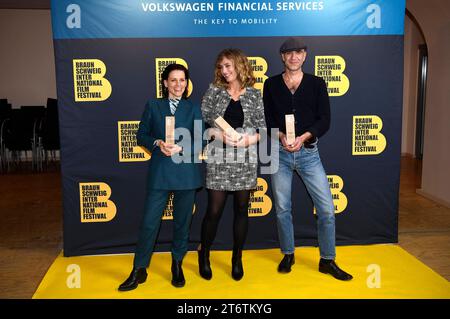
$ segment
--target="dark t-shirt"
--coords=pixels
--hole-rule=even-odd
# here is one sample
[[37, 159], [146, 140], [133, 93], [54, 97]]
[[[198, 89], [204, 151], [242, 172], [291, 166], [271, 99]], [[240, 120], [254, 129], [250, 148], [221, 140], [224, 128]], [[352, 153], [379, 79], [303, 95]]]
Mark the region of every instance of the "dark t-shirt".
[[230, 125], [232, 127], [235, 129], [240, 128], [243, 126], [244, 119], [244, 115], [240, 100], [236, 101], [235, 102], [232, 98], [224, 114], [224, 118]]
[[[229, 123], [232, 128], [236, 129], [238, 128], [242, 128], [244, 120], [244, 115], [242, 107], [240, 100], [236, 101], [235, 102], [232, 98], [224, 114], [223, 118]], [[223, 143], [223, 148], [227, 147], [225, 143]]]

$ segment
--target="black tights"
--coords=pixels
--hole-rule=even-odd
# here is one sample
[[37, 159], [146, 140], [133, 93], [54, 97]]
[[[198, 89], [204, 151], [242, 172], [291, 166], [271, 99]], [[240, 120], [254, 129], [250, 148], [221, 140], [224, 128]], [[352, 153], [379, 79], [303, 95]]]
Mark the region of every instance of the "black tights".
[[[215, 238], [219, 222], [223, 212], [227, 197], [227, 191], [221, 191], [208, 189], [208, 202], [206, 214], [202, 223], [201, 237], [202, 249], [209, 250]], [[242, 250], [246, 239], [248, 227], [248, 209], [250, 193], [250, 190], [241, 190], [232, 192], [234, 196], [233, 203], [234, 212], [233, 227], [233, 250]]]

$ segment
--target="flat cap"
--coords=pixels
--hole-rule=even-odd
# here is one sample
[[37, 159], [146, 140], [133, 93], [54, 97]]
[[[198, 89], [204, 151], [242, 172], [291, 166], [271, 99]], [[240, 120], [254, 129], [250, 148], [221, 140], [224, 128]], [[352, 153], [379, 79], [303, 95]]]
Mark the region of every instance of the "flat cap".
[[284, 41], [283, 43], [280, 47], [280, 54], [292, 51], [298, 51], [303, 49], [306, 50], [307, 48], [306, 44], [299, 38], [295, 37], [291, 37]]

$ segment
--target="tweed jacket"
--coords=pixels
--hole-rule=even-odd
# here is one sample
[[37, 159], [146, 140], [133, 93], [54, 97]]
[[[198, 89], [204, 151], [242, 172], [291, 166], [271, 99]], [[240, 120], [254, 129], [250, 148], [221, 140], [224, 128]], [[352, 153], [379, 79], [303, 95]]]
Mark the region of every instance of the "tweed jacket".
[[[211, 143], [208, 147], [208, 157], [206, 171], [206, 187], [209, 189], [235, 191], [233, 190], [252, 189], [256, 188], [257, 170], [257, 146], [253, 145], [244, 149], [241, 148], [237, 150], [232, 148], [222, 149], [222, 143]], [[252, 87], [247, 87], [245, 93], [239, 97], [244, 115], [243, 128], [244, 133], [253, 134], [259, 129], [265, 129], [266, 127], [263, 102], [260, 91]], [[211, 84], [203, 97], [201, 109], [204, 121], [211, 127], [217, 127], [214, 121], [219, 116], [223, 117], [230, 102], [231, 98], [225, 88], [220, 88]], [[235, 159], [235, 162], [226, 160], [230, 158]]]
[[[243, 128], [245, 132], [251, 133], [258, 129], [266, 128], [266, 124], [264, 114], [264, 107], [260, 91], [252, 87], [247, 87], [245, 93], [240, 97], [241, 105], [243, 110], [244, 116]], [[201, 109], [204, 121], [211, 127], [216, 127], [214, 120], [219, 116], [223, 117], [231, 98], [226, 89], [217, 87], [211, 84], [203, 97]]]

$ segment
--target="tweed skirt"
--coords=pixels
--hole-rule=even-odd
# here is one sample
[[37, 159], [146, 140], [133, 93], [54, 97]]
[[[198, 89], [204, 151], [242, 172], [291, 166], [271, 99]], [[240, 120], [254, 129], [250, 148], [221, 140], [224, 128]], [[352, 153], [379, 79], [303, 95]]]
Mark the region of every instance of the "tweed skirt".
[[206, 188], [208, 189], [226, 191], [249, 190], [255, 189], [257, 185], [257, 171], [258, 165], [257, 160], [256, 149], [246, 149], [238, 151], [235, 149], [226, 149], [216, 148], [211, 154], [209, 151], [206, 169]]

